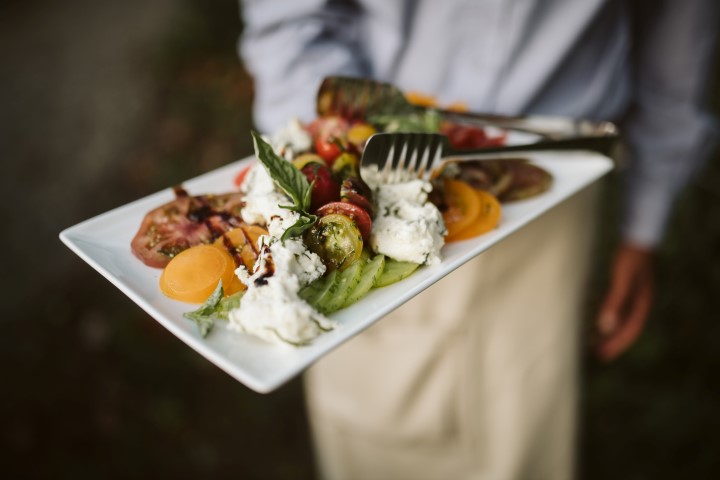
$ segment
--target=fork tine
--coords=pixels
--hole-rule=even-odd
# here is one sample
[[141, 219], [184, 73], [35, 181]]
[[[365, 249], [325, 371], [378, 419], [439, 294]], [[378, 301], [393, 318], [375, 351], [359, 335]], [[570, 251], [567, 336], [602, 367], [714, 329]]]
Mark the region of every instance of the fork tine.
[[429, 142], [427, 144], [423, 145], [422, 150], [423, 151], [421, 159], [417, 169], [417, 176], [418, 178], [423, 176], [431, 154], [431, 148]]
[[386, 158], [385, 163], [382, 170], [381, 177], [384, 182], [390, 182], [392, 172], [394, 167], [395, 145], [395, 141], [392, 142]]
[[423, 173], [432, 171], [433, 166], [440, 157], [442, 151], [441, 146], [436, 137], [431, 137], [428, 142], [428, 148], [429, 154], [425, 164], [423, 166]]
[[439, 134], [409, 133], [380, 133], [372, 136], [366, 144], [361, 163], [361, 167], [375, 165], [379, 168], [380, 180], [387, 183], [396, 183], [424, 176], [441, 162], [445, 137]]
[[409, 143], [407, 136], [403, 136], [399, 138], [399, 143], [403, 144], [399, 155], [396, 160], [393, 171], [394, 174], [391, 180], [393, 183], [397, 183], [401, 182], [405, 172], [406, 167], [405, 164], [406, 162]]
[[417, 168], [417, 163], [419, 152], [422, 142], [418, 142], [417, 138], [411, 150], [411, 154], [404, 177], [405, 180], [411, 180]]
[[435, 154], [433, 157], [432, 161], [429, 166], [428, 171], [431, 172], [441, 164], [442, 160], [443, 146], [442, 137], [438, 135], [434, 138], [435, 142]]

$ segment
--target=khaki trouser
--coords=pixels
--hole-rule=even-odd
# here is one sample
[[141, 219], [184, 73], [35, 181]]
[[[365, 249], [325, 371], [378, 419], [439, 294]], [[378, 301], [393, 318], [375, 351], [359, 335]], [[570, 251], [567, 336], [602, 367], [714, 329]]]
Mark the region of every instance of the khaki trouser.
[[578, 383], [578, 339], [580, 311], [592, 240], [596, 191], [595, 186], [574, 196], [464, 266], [317, 363], [305, 374], [308, 406], [320, 471], [327, 480], [472, 479], [506, 480], [529, 479], [571, 479], [574, 461], [576, 403]]

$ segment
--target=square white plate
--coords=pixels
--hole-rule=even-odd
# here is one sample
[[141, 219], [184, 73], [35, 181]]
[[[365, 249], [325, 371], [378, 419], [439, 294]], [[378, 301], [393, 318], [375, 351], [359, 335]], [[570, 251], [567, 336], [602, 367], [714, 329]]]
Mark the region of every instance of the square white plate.
[[[194, 310], [197, 306], [171, 300], [160, 292], [158, 285], [161, 270], [147, 267], [131, 253], [130, 242], [148, 211], [175, 198], [170, 188], [85, 221], [61, 232], [60, 237], [64, 243], [166, 328], [189, 346], [248, 387], [260, 393], [270, 392], [298, 374], [324, 355], [362, 331], [405, 302], [471, 259], [610, 171], [614, 165], [610, 159], [599, 154], [585, 151], [546, 151], [521, 154], [553, 174], [555, 182], [549, 191], [532, 199], [504, 205], [501, 223], [494, 231], [471, 240], [450, 244], [442, 249], [443, 260], [440, 265], [422, 268], [405, 280], [384, 288], [373, 290], [359, 302], [330, 316], [340, 323], [340, 328], [321, 336], [308, 346], [297, 348], [270, 344], [250, 336], [228, 331], [220, 321], [206, 339], [200, 336], [195, 324], [182, 316], [183, 312]], [[248, 158], [185, 182], [184, 186], [190, 194], [219, 193], [234, 190], [233, 179], [243, 164], [252, 160]]]

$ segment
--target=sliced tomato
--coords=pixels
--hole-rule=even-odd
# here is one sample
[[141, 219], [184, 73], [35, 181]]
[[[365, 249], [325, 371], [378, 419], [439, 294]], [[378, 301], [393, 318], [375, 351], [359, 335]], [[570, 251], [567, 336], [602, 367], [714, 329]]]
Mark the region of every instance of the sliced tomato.
[[312, 153], [305, 153], [298, 156], [292, 160], [293, 165], [299, 170], [301, 170], [306, 166], [315, 163], [325, 165], [325, 161], [321, 157], [316, 154]]
[[307, 126], [307, 130], [313, 138], [324, 137], [342, 137], [346, 136], [349, 126], [349, 122], [343, 118], [338, 116], [324, 116], [317, 118]]
[[441, 132], [448, 137], [449, 142], [454, 148], [461, 149], [479, 148], [503, 145], [505, 142], [505, 134], [492, 137], [488, 136], [487, 132], [481, 127], [470, 125], [466, 125], [449, 122], [444, 122], [441, 126]]
[[237, 175], [234, 180], [234, 184], [236, 187], [240, 187], [248, 173], [252, 165], [247, 165], [249, 166], [244, 167]]
[[316, 153], [330, 166], [340, 154], [348, 148], [347, 134], [350, 127], [349, 122], [341, 117], [335, 116], [319, 117], [309, 125], [308, 130], [313, 138]]
[[359, 176], [359, 159], [356, 154], [349, 152], [343, 152], [333, 161], [332, 170], [333, 174], [340, 179], [343, 179], [350, 176]]
[[183, 251], [172, 259], [162, 272], [160, 279], [160, 289], [167, 296], [174, 299], [191, 303], [202, 303], [213, 291], [221, 279], [226, 288], [233, 282], [235, 266], [233, 260], [228, 252], [213, 245], [197, 245]]
[[446, 208], [443, 213], [443, 217], [448, 233], [447, 237], [453, 237], [461, 231], [471, 225], [477, 218], [480, 213], [480, 200], [475, 191], [470, 185], [462, 181], [451, 179], [444, 179], [443, 183], [444, 197]]
[[240, 223], [240, 210], [242, 206], [242, 194], [238, 193], [215, 195], [190, 196], [183, 191], [176, 199], [149, 212], [145, 217], [131, 244], [132, 253], [148, 266], [160, 268], [165, 267], [171, 259], [181, 252], [192, 246], [209, 243], [222, 233], [233, 228]]
[[473, 190], [479, 200], [480, 206], [480, 210], [479, 214], [471, 224], [453, 235], [448, 235], [445, 241], [450, 242], [464, 240], [472, 238], [488, 232], [492, 230], [498, 225], [501, 215], [501, 205], [497, 198], [491, 194], [487, 192], [479, 190]]
[[235, 261], [236, 266], [243, 265], [251, 271], [259, 254], [259, 249], [257, 245], [258, 240], [261, 235], [268, 235], [268, 231], [264, 228], [254, 225], [244, 225], [227, 232], [222, 235], [215, 240], [214, 245], [218, 247], [226, 249], [231, 255]]
[[369, 138], [371, 136], [376, 133], [376, 129], [371, 125], [367, 123], [363, 122], [359, 122], [352, 125], [347, 133], [347, 137], [350, 143], [354, 144], [356, 147], [361, 148], [363, 147]]
[[346, 202], [331, 202], [319, 208], [316, 213], [320, 217], [331, 214], [341, 214], [346, 216], [353, 220], [358, 228], [364, 241], [368, 241], [369, 240], [372, 228], [372, 219], [366, 210], [356, 205]]
[[354, 204], [366, 210], [371, 216], [373, 213], [372, 192], [368, 185], [359, 177], [353, 176], [349, 176], [342, 181], [340, 189], [340, 197], [342, 201]]
[[343, 151], [341, 144], [342, 140], [336, 137], [330, 137], [324, 138], [318, 137], [314, 144], [316, 152], [330, 167]]
[[363, 240], [357, 225], [350, 217], [340, 214], [329, 214], [320, 218], [305, 234], [305, 242], [310, 250], [320, 256], [326, 266], [331, 270], [343, 270], [357, 261], [361, 256], [363, 248]]
[[301, 172], [305, 175], [309, 183], [315, 182], [313, 186], [311, 204], [311, 210], [314, 211], [325, 204], [336, 201], [340, 198], [340, 184], [335, 180], [327, 166], [316, 163], [311, 163], [302, 168]]

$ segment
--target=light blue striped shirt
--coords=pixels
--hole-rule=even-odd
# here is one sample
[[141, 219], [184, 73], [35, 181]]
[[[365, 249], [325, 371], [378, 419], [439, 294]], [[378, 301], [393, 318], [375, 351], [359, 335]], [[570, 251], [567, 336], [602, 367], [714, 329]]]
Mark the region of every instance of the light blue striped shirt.
[[[393, 83], [405, 91], [419, 91], [434, 95], [443, 103], [462, 101], [475, 111], [508, 114], [535, 113], [612, 120], [620, 125], [630, 151], [623, 225], [625, 241], [652, 247], [660, 240], [674, 197], [707, 154], [714, 135], [714, 121], [700, 108], [717, 29], [716, 2], [712, 0], [664, 0], [656, 1], [588, 0], [247, 0], [243, 2], [244, 31], [240, 54], [255, 80], [256, 96], [254, 110], [257, 126], [266, 132], [277, 128], [294, 116], [309, 120], [315, 115], [314, 102], [319, 80], [330, 74], [366, 76]], [[631, 12], [637, 10], [641, 16], [640, 29], [633, 24]]]

